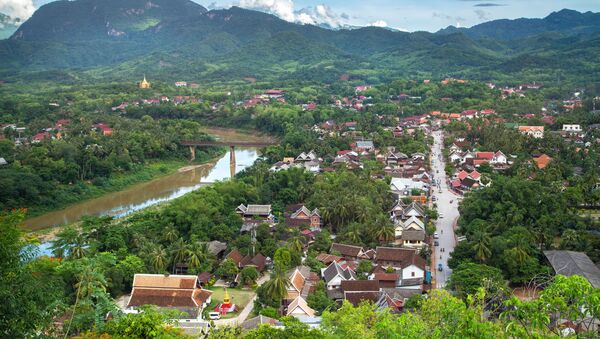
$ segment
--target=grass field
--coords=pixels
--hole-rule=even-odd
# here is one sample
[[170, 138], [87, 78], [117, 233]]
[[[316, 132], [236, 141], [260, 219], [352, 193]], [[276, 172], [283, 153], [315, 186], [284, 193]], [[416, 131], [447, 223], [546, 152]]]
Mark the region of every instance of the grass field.
[[[250, 289], [234, 289], [228, 288], [227, 290], [231, 299], [231, 302], [239, 307], [241, 312], [249, 301], [253, 298], [254, 291]], [[220, 303], [223, 301], [224, 293], [224, 287], [210, 287], [209, 290], [213, 291], [212, 298], [211, 296], [212, 301], [208, 308], [211, 311]], [[223, 317], [224, 319], [236, 317], [240, 313], [232, 313]]]

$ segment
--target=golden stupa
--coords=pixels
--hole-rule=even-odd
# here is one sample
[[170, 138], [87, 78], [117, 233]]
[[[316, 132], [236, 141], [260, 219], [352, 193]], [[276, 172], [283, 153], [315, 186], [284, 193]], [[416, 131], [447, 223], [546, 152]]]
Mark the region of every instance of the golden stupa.
[[227, 288], [225, 288], [223, 301], [223, 305], [228, 307], [231, 306], [231, 300], [227, 291]]
[[145, 74], [143, 79], [138, 85], [140, 89], [149, 89], [151, 86], [150, 82], [147, 81], [145, 76]]

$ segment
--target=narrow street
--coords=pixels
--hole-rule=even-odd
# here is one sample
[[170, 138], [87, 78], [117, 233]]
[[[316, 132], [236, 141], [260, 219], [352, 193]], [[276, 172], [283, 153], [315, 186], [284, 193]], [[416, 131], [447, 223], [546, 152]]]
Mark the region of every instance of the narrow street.
[[[433, 133], [434, 139], [434, 143], [432, 151], [432, 170], [436, 184], [439, 179], [439, 186], [433, 186], [433, 197], [436, 197], [437, 208], [439, 216], [436, 222], [436, 231], [439, 237], [433, 241], [438, 241], [439, 245], [434, 247], [432, 263], [434, 262], [436, 288], [444, 288], [451, 272], [447, 264], [450, 254], [454, 250], [456, 240], [453, 227], [459, 216], [458, 207], [460, 196], [452, 192], [447, 185], [447, 173], [445, 173], [445, 160], [442, 153], [443, 141], [443, 134], [440, 130]], [[442, 266], [442, 272], [438, 268], [440, 263]]]

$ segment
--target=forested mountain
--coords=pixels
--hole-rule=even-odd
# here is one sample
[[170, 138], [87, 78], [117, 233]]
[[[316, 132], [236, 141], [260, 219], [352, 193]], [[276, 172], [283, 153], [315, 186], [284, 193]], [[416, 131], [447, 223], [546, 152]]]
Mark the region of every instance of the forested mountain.
[[[600, 52], [598, 14], [563, 10], [544, 19], [525, 19], [491, 22], [453, 33], [448, 28], [444, 34], [396, 32], [376, 27], [335, 30], [309, 25], [294, 24], [265, 13], [233, 7], [229, 9], [208, 11], [203, 7], [189, 0], [79, 0], [54, 2], [44, 5], [7, 40], [0, 41], [0, 77], [6, 81], [30, 80], [79, 81], [86, 78], [105, 79], [130, 79], [144, 73], [155, 79], [169, 80], [180, 79], [211, 81], [236, 80], [246, 77], [253, 77], [261, 80], [298, 79], [333, 81], [347, 73], [351, 78], [374, 82], [401, 76], [450, 76], [500, 80], [518, 73], [525, 80], [544, 80], [570, 77], [585, 81], [600, 77], [600, 64], [587, 58]], [[514, 40], [507, 41], [503, 30], [510, 31]], [[498, 29], [499, 38], [486, 33]], [[568, 58], [568, 62], [555, 63]]]
[[495, 20], [476, 25], [470, 28], [458, 28], [454, 26], [450, 26], [437, 32], [439, 34], [443, 34], [456, 33], [460, 32], [472, 38], [490, 38], [500, 40], [510, 40], [531, 37], [538, 34], [551, 32], [569, 36], [581, 34], [588, 34], [600, 31], [600, 13], [587, 12], [583, 13], [568, 9], [564, 9], [553, 13], [542, 19], [535, 19], [523, 18], [512, 20], [507, 19]]

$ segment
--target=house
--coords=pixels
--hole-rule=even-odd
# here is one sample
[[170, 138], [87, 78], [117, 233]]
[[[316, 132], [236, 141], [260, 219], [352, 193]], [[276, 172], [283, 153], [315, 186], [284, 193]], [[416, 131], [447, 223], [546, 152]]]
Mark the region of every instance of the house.
[[464, 119], [471, 119], [475, 118], [478, 114], [478, 111], [473, 109], [469, 109], [471, 110], [466, 110], [462, 112], [461, 113], [461, 118]]
[[387, 267], [391, 267], [402, 272], [400, 277], [402, 280], [407, 279], [419, 278], [423, 279], [425, 275], [426, 260], [419, 256], [417, 250], [413, 249], [404, 248], [376, 247], [376, 264]]
[[364, 251], [363, 247], [337, 243], [333, 243], [330, 249], [330, 253], [335, 252], [339, 253], [343, 258], [351, 260], [356, 260], [365, 258]]
[[356, 141], [356, 142], [352, 144], [352, 150], [358, 153], [369, 153], [374, 151], [375, 147], [373, 141], [367, 140], [363, 140], [365, 141]]
[[206, 286], [214, 276], [211, 273], [207, 272], [203, 272], [199, 274], [198, 273], [197, 280], [198, 278], [197, 283], [198, 281], [199, 286]]
[[394, 207], [390, 213], [391, 219], [396, 225], [403, 225], [405, 220], [409, 219], [412, 217], [423, 220], [425, 216], [425, 212], [420, 204], [416, 202], [412, 202], [409, 204], [404, 204], [400, 199]]
[[273, 89], [271, 90], [265, 91], [264, 94], [266, 96], [270, 99], [278, 99], [283, 97], [286, 91], [284, 90]]
[[587, 279], [594, 288], [600, 288], [600, 268], [597, 267], [585, 253], [570, 251], [543, 251], [544, 254], [553, 268], [556, 274], [568, 276], [577, 275], [581, 276]]
[[369, 276], [369, 279], [372, 280], [377, 281], [380, 289], [383, 288], [395, 288], [400, 285], [399, 284], [400, 276], [398, 273], [388, 273], [382, 272], [384, 273], [374, 273]]
[[343, 261], [343, 258], [340, 256], [333, 255], [325, 253], [321, 253], [315, 258], [319, 261], [325, 265], [328, 266], [333, 262], [339, 262]]
[[244, 258], [244, 257], [237, 249], [233, 249], [225, 258], [226, 259], [230, 259], [235, 263], [238, 268], [241, 268], [242, 266], [242, 262]]
[[304, 271], [304, 273], [300, 270], [303, 269], [298, 267], [293, 270], [289, 276], [290, 285], [287, 288], [287, 293], [285, 299], [289, 300], [293, 300], [300, 296], [304, 288], [310, 272], [310, 269]]
[[178, 87], [187, 87], [187, 82], [183, 81], [177, 81], [179, 82], [175, 82], [175, 86]]
[[106, 124], [102, 122], [95, 124], [93, 126], [94, 129], [99, 130], [102, 134], [104, 136], [109, 136], [113, 134], [113, 130]]
[[308, 226], [312, 229], [320, 229], [322, 220], [318, 210], [316, 208], [311, 211], [303, 205], [289, 205], [286, 209], [285, 218], [285, 222], [287, 226], [293, 227]]
[[535, 138], [543, 138], [544, 134], [544, 126], [519, 126], [518, 129], [521, 134]]
[[552, 160], [552, 158], [545, 154], [543, 154], [541, 155], [533, 158], [534, 163], [535, 162], [538, 169], [543, 169], [548, 166], [548, 165]]
[[356, 86], [355, 88], [355, 92], [357, 93], [365, 91], [370, 89], [373, 87], [370, 85], [359, 85], [361, 86]]
[[35, 134], [32, 138], [32, 143], [39, 143], [46, 139], [50, 139], [51, 137], [50, 133], [46, 132], [42, 132]]
[[287, 307], [286, 316], [303, 317], [314, 317], [316, 313], [313, 309], [309, 307], [305, 299], [299, 296], [291, 302]]
[[274, 216], [271, 214], [272, 210], [271, 205], [248, 205], [240, 204], [236, 209], [236, 213], [240, 215], [243, 218], [246, 225], [242, 225], [242, 231], [251, 229], [261, 223], [274, 224]]
[[562, 129], [563, 132], [574, 133], [578, 133], [582, 132], [582, 130], [581, 125], [577, 124], [563, 124]]
[[334, 261], [326, 268], [321, 269], [321, 275], [326, 284], [327, 290], [335, 290], [339, 288], [342, 281], [352, 280], [356, 280], [356, 273], [349, 268], [344, 269], [335, 261]]
[[392, 178], [390, 184], [390, 188], [391, 192], [399, 198], [412, 196], [413, 189], [418, 191], [427, 192], [429, 188], [428, 184], [421, 181], [416, 181], [411, 178]]
[[349, 281], [342, 281], [340, 288], [343, 296], [343, 299], [348, 301], [355, 306], [358, 306], [361, 302], [366, 301], [376, 302], [379, 298], [380, 292], [379, 282], [375, 280], [351, 280]]
[[270, 325], [272, 326], [277, 324], [278, 320], [268, 317], [261, 315], [258, 316], [244, 321], [241, 325], [242, 329], [247, 331], [252, 330], [257, 328], [261, 325]]
[[498, 150], [494, 155], [490, 162], [493, 165], [506, 165], [508, 162], [508, 160], [506, 156], [502, 151]]
[[149, 274], [135, 274], [133, 284], [131, 295], [127, 305], [127, 309], [133, 309], [145, 305], [155, 305], [159, 307], [178, 310], [184, 312], [190, 319], [200, 319], [202, 315], [202, 311], [210, 304], [212, 292], [201, 288], [197, 276], [179, 275]]
[[215, 256], [215, 257], [220, 258], [222, 257], [224, 253], [227, 248], [227, 244], [225, 242], [221, 242], [215, 240], [208, 243], [208, 248], [209, 252]]

